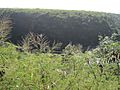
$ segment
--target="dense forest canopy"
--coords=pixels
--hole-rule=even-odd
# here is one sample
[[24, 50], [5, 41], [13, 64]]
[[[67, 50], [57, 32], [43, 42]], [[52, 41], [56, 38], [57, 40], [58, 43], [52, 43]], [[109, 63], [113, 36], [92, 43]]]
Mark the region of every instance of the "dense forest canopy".
[[39, 33], [43, 33], [52, 41], [56, 40], [56, 41], [64, 43], [64, 45], [69, 44], [67, 43], [71, 42], [75, 44], [79, 43], [85, 47], [89, 47], [87, 46], [94, 47], [97, 45], [98, 45], [98, 35], [106, 36], [111, 36], [113, 32], [114, 33], [119, 33], [120, 23], [119, 24], [120, 19], [120, 15], [118, 14], [107, 13], [99, 12], [85, 11], [67, 10], [56, 10], [38, 9], [0, 9], [0, 12], [5, 11], [4, 13], [5, 15], [9, 15], [12, 21], [13, 28], [12, 29], [11, 36], [10, 40], [14, 43], [18, 43], [27, 33], [32, 32]]

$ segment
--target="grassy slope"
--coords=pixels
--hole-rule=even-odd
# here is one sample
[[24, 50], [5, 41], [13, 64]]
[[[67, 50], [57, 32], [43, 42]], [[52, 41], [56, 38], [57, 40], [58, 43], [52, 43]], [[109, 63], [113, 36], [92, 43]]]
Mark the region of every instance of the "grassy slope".
[[[93, 56], [93, 54], [91, 53], [87, 53], [83, 54], [83, 53], [77, 55], [69, 56], [64, 56], [53, 54], [34, 54], [18, 52], [15, 49], [16, 46], [15, 46], [11, 44], [3, 46], [0, 46], [0, 71], [5, 71], [5, 74], [1, 77], [0, 78], [0, 90], [18, 90], [16, 89], [23, 90], [31, 90], [29, 89], [36, 90], [79, 90], [117, 90], [118, 86], [117, 78], [115, 76], [111, 75], [108, 73], [105, 75], [100, 76], [100, 73], [99, 68], [96, 68], [96, 65], [91, 68], [86, 64], [85, 65], [86, 59], [87, 58], [89, 58]], [[93, 72], [95, 72], [96, 76], [96, 78], [94, 77]]]

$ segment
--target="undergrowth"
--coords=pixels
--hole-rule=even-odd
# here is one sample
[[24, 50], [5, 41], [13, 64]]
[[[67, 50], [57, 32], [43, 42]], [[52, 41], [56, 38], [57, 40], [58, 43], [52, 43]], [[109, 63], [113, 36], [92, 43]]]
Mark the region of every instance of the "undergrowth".
[[[2, 46], [0, 46], [0, 90], [119, 90], [120, 88], [120, 82], [119, 78], [120, 74], [119, 71], [119, 67], [120, 63], [118, 62], [105, 62], [105, 60], [109, 60], [107, 56], [109, 52], [105, 54], [101, 50], [107, 47], [108, 50], [112, 48], [113, 46], [120, 54], [120, 46], [119, 42], [113, 42], [115, 43], [108, 44], [104, 44], [104, 46], [101, 46], [102, 44], [97, 48], [93, 50], [84, 52], [79, 52], [75, 51], [75, 53], [69, 54], [68, 52], [74, 49], [76, 48], [71, 46], [71, 50], [66, 51], [64, 50], [66, 53], [59, 54], [47, 53], [38, 53], [20, 52], [16, 50], [16, 46], [10, 43], [6, 43], [6, 45]], [[120, 60], [118, 57], [116, 60]]]

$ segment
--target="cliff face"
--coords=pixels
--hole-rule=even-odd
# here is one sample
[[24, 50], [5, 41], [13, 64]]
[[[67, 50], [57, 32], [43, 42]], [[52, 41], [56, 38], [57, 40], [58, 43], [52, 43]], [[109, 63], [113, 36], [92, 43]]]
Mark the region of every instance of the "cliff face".
[[15, 10], [11, 15], [12, 20], [13, 24], [13, 29], [11, 33], [11, 37], [10, 40], [14, 43], [20, 42], [18, 41], [21, 40], [21, 37], [24, 37], [27, 33], [32, 32], [39, 33], [43, 33], [52, 41], [54, 40], [59, 41], [64, 43], [64, 45], [68, 43], [68, 42], [79, 43], [83, 45], [85, 47], [89, 47], [87, 46], [93, 47], [97, 45], [98, 43], [98, 35], [109, 35], [109, 36], [114, 32], [113, 29], [111, 29], [110, 25], [112, 21], [111, 16], [112, 18], [111, 14], [101, 13], [92, 12], [80, 11], [70, 11], [44, 10], [39, 10], [35, 12], [29, 12], [34, 10], [25, 11], [23, 10]]

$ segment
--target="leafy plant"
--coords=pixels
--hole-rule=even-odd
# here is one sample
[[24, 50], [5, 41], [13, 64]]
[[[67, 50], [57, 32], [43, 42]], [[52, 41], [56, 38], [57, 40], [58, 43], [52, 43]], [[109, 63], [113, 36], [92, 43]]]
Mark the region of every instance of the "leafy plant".
[[0, 41], [6, 41], [8, 38], [8, 34], [10, 33], [11, 29], [11, 22], [10, 18], [6, 17], [2, 17], [1, 19], [0, 17]]
[[47, 51], [49, 47], [49, 41], [48, 41], [46, 36], [42, 34], [37, 34], [29, 32], [31, 33], [27, 34], [25, 38], [23, 39], [22, 46], [25, 51], [33, 53], [31, 52], [47, 52]]
[[61, 54], [62, 52], [62, 43], [56, 43], [55, 40], [50, 48], [50, 52], [52, 53]]
[[113, 76], [117, 78], [118, 84], [116, 85], [120, 85], [120, 43], [117, 39], [117, 37], [120, 35], [116, 34], [114, 34], [110, 37], [106, 36], [106, 37], [103, 38], [103, 37], [100, 38], [101, 42], [100, 40], [100, 44], [95, 50], [94, 48], [93, 53], [96, 55], [94, 56], [98, 58], [102, 61], [99, 62], [102, 62], [103, 68], [104, 73], [107, 77], [108, 78], [107, 74], [108, 76], [108, 73], [111, 78]]
[[69, 43], [65, 48], [63, 51], [65, 54], [71, 55], [78, 54], [82, 52], [82, 46], [80, 44], [76, 45], [72, 45], [72, 43]]
[[98, 54], [96, 55], [100, 55], [97, 57], [101, 57], [104, 58], [104, 57], [108, 59], [109, 58], [110, 58], [112, 53], [114, 52], [115, 53], [120, 53], [120, 43], [117, 39], [117, 37], [120, 35], [116, 34], [114, 34], [110, 37], [106, 36], [107, 37], [101, 37], [101, 35], [99, 39], [100, 41], [99, 46], [95, 49], [93, 50]]

